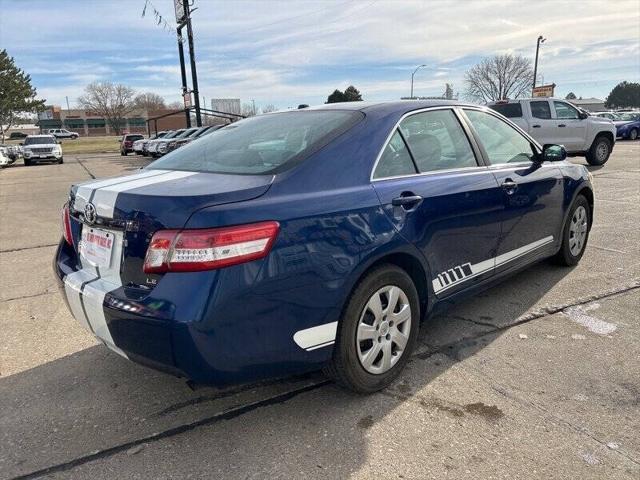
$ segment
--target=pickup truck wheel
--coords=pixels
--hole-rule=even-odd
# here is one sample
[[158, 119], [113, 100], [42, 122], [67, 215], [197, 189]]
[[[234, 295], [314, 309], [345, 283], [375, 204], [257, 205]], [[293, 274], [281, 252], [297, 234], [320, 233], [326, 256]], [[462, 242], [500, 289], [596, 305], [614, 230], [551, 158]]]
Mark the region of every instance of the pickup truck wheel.
[[586, 158], [588, 163], [593, 166], [597, 166], [604, 165], [607, 161], [611, 153], [612, 147], [612, 143], [605, 135], [601, 135], [596, 137], [591, 147], [586, 154]]
[[32, 164], [31, 160], [29, 160], [25, 158], [24, 161], [24, 165], [27, 166], [31, 166]]
[[635, 128], [633, 128], [629, 133], [629, 140], [636, 140], [638, 137], [638, 130]]
[[60, 157], [60, 158], [57, 163], [59, 164], [63, 164], [64, 162], [63, 157]]
[[344, 387], [359, 393], [371, 393], [387, 387], [400, 373], [408, 361], [417, 339], [420, 317], [420, 306], [417, 292], [411, 277], [403, 270], [395, 265], [385, 264], [374, 269], [365, 276], [354, 289], [341, 319], [338, 324], [332, 360], [325, 369], [326, 373]]

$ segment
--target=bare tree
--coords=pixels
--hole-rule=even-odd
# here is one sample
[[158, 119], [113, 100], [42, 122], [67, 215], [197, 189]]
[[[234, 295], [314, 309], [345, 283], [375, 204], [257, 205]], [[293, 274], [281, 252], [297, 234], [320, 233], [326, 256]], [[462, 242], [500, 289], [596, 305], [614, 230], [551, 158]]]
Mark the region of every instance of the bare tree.
[[120, 135], [125, 122], [126, 115], [132, 112], [136, 107], [134, 99], [135, 91], [129, 87], [119, 84], [114, 84], [110, 82], [95, 82], [88, 85], [85, 89], [85, 94], [78, 98], [78, 103], [85, 109], [98, 115], [103, 116], [116, 135]]
[[167, 107], [170, 110], [184, 110], [184, 104], [178, 101], [175, 101], [168, 104]]
[[520, 55], [504, 54], [485, 59], [465, 73], [466, 95], [471, 100], [482, 102], [487, 102], [510, 98], [514, 99], [529, 95], [533, 77], [533, 73], [530, 60]]
[[268, 105], [263, 106], [261, 110], [262, 110], [262, 113], [269, 113], [277, 111], [278, 109], [275, 105], [271, 104], [266, 104]]
[[255, 116], [256, 114], [255, 108], [253, 104], [249, 103], [243, 103], [241, 107], [241, 114], [247, 117]]
[[145, 92], [137, 95], [134, 100], [136, 107], [143, 110], [152, 111], [159, 110], [167, 108], [163, 97], [155, 93], [151, 92]]

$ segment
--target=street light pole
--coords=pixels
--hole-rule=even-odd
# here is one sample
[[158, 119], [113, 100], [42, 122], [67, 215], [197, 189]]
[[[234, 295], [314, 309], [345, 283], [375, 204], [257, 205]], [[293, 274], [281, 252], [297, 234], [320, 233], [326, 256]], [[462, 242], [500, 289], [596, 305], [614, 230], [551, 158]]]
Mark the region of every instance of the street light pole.
[[414, 95], [414, 76], [415, 74], [420, 68], [428, 66], [426, 64], [422, 64], [417, 67], [416, 68], [413, 72], [411, 76], [411, 91], [410, 98], [413, 99]]
[[537, 40], [536, 53], [535, 57], [533, 81], [533, 88], [537, 87], [536, 86], [536, 81], [537, 71], [539, 52], [540, 44], [545, 42], [547, 40], [541, 35], [540, 35]]

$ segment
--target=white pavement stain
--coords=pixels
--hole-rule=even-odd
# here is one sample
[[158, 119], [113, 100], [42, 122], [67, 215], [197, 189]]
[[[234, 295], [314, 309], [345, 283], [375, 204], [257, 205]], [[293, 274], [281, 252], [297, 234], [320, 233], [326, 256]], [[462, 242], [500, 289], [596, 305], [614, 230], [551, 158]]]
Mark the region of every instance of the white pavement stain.
[[600, 308], [600, 303], [594, 303], [586, 305], [568, 308], [562, 312], [573, 321], [583, 326], [593, 333], [600, 335], [608, 335], [614, 332], [618, 327], [614, 324], [597, 318], [586, 313], [587, 312]]

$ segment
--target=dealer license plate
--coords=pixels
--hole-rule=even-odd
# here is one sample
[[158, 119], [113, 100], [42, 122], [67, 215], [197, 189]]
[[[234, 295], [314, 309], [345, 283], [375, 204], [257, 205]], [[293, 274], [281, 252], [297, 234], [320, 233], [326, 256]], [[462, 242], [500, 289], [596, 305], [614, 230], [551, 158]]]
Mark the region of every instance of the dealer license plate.
[[79, 246], [79, 254], [91, 264], [98, 267], [110, 267], [113, 244], [115, 239], [114, 234], [104, 230], [83, 225], [81, 239]]

